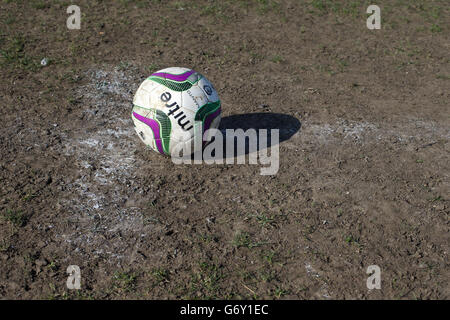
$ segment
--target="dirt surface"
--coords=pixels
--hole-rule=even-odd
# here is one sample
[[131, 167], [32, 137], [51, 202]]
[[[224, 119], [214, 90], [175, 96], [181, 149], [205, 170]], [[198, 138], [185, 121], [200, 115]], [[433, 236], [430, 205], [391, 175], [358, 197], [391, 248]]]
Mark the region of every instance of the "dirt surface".
[[[450, 73], [449, 4], [447, 0], [387, 1], [190, 1], [182, 2], [136, 1], [76, 1], [82, 12], [81, 30], [68, 30], [66, 25], [68, 1], [0, 1], [0, 96], [1, 106], [0, 149], [0, 297], [12, 299], [320, 299], [449, 299], [449, 95]], [[280, 169], [275, 176], [260, 176], [260, 165], [177, 165], [145, 147], [134, 131], [130, 116], [132, 97], [139, 84], [152, 72], [170, 66], [190, 67], [205, 75], [215, 86], [222, 100], [222, 130], [239, 126], [280, 129], [283, 137], [280, 143]], [[368, 30], [366, 9], [370, 3], [381, 7], [382, 30]], [[69, 290], [66, 286], [68, 265], [78, 265], [81, 270], [81, 290]], [[381, 289], [368, 290], [366, 269], [372, 264], [381, 267]], [[49, 59], [46, 67], [39, 64], [43, 58]]]

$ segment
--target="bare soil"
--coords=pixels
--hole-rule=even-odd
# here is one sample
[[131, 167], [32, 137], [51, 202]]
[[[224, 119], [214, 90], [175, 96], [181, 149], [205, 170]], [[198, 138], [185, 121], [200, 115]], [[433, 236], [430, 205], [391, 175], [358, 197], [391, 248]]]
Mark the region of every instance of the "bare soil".
[[[437, 299], [449, 299], [449, 159], [450, 3], [445, 0], [380, 0], [382, 30], [368, 30], [366, 9], [373, 1], [295, 1], [249, 0], [161, 2], [157, 1], [76, 1], [82, 12], [81, 30], [68, 30], [66, 25], [68, 1], [0, 1], [0, 96], [1, 108], [0, 145], [0, 297], [10, 299]], [[190, 67], [204, 74], [216, 86], [222, 101], [222, 128], [280, 128], [280, 169], [275, 176], [260, 176], [260, 165], [179, 165], [145, 148], [134, 131], [130, 116], [132, 96], [139, 85], [151, 72], [170, 66]], [[366, 269], [372, 264], [381, 267], [381, 290], [368, 290]], [[68, 265], [81, 267], [81, 290], [69, 290], [66, 286]], [[39, 65], [43, 57], [50, 60], [47, 66]]]

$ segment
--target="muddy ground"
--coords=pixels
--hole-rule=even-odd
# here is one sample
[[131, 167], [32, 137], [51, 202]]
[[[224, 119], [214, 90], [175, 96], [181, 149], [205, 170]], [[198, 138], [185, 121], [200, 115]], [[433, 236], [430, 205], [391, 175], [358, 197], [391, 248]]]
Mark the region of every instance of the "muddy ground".
[[[449, 3], [445, 0], [335, 1], [325, 0], [291, 1], [252, 0], [244, 1], [75, 1], [82, 13], [81, 30], [68, 30], [66, 25], [68, 1], [0, 1], [0, 86], [1, 116], [0, 139], [0, 298], [18, 299], [449, 299], [449, 90], [450, 78]], [[213, 82], [222, 100], [222, 130], [241, 124], [252, 128], [277, 127], [285, 138], [280, 143], [280, 168], [275, 176], [260, 176], [260, 165], [178, 165], [146, 148], [134, 132], [130, 115], [132, 97], [139, 84], [152, 72], [172, 65], [194, 68]], [[370, 3], [381, 7], [382, 30], [368, 30], [366, 9]], [[68, 265], [78, 265], [81, 270], [81, 290], [69, 290], [66, 286]], [[381, 268], [381, 290], [366, 289], [367, 269], [372, 264]], [[43, 58], [49, 59], [46, 66], [39, 65]]]

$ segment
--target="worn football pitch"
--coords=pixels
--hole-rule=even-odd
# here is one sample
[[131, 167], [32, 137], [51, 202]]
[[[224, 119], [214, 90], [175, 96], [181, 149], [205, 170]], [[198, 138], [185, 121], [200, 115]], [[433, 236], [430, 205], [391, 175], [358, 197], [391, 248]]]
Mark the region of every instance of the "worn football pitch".
[[[230, 299], [448, 299], [449, 189], [449, 4], [447, 0], [334, 1], [254, 1], [75, 1], [81, 10], [81, 29], [69, 30], [66, 25], [68, 1], [0, 1], [0, 93], [2, 125], [0, 129], [0, 297], [19, 299]], [[134, 131], [130, 116], [132, 96], [141, 82], [154, 71], [171, 66], [186, 66], [202, 73], [215, 85], [222, 101], [222, 128], [275, 128], [280, 130], [280, 169], [275, 176], [261, 176], [259, 165], [179, 165], [145, 148]], [[368, 30], [366, 8], [373, 3], [381, 8], [381, 30]], [[66, 285], [68, 265], [81, 267], [81, 290], [69, 290]], [[379, 265], [381, 272], [381, 289], [367, 290], [368, 266]]]

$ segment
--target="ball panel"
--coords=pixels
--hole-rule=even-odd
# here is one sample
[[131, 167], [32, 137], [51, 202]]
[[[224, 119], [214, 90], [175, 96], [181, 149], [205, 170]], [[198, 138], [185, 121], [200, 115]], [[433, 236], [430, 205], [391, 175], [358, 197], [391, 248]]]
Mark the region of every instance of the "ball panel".
[[133, 100], [133, 104], [141, 107], [142, 108], [153, 108], [164, 109], [166, 103], [161, 100], [161, 95], [167, 92], [172, 96], [175, 95], [175, 96], [179, 93], [174, 92], [169, 89], [162, 86], [150, 80], [146, 80], [147, 84], [140, 87], [137, 91], [135, 95]]
[[153, 93], [151, 92], [159, 86], [154, 82], [148, 79], [145, 79], [142, 83], [138, 90], [144, 90], [150, 94]]
[[[169, 154], [170, 146], [171, 123], [169, 118], [163, 111], [156, 109], [145, 109], [144, 114], [146, 115], [141, 114], [142, 108], [135, 106], [132, 113], [132, 117], [139, 135], [144, 142], [152, 147], [156, 151], [162, 154]], [[142, 125], [142, 124], [148, 125], [146, 127]]]

